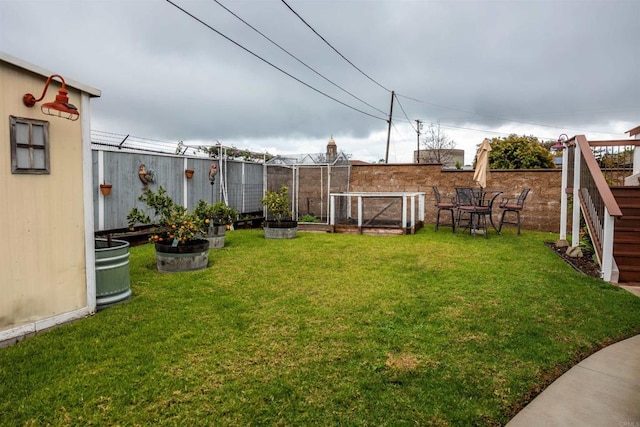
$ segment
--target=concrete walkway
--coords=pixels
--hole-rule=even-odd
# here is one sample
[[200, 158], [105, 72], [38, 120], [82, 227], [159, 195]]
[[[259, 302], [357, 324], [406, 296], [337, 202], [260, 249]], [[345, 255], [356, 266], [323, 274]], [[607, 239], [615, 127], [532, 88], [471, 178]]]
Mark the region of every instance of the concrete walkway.
[[640, 334], [605, 348], [595, 353], [572, 368], [549, 386], [508, 423], [507, 427], [558, 426], [600, 426], [623, 427], [640, 427]]

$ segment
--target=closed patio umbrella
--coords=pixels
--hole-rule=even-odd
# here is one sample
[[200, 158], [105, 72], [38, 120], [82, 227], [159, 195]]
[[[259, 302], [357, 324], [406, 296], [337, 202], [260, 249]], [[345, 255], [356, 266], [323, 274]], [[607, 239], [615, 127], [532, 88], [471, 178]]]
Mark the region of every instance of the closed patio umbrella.
[[473, 180], [475, 182], [483, 189], [486, 187], [486, 181], [489, 174], [489, 153], [491, 150], [490, 141], [486, 137], [479, 148], [477, 153], [475, 170]]

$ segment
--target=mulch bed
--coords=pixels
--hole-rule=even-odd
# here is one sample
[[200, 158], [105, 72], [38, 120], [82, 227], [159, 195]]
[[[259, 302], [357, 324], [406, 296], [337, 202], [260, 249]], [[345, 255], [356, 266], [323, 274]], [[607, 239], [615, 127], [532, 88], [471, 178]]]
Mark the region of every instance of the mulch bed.
[[593, 260], [593, 253], [583, 248], [583, 257], [571, 257], [566, 254], [566, 247], [556, 247], [555, 242], [546, 242], [544, 243], [566, 262], [578, 271], [588, 276], [599, 278], [601, 277], [600, 272], [600, 267], [597, 262]]

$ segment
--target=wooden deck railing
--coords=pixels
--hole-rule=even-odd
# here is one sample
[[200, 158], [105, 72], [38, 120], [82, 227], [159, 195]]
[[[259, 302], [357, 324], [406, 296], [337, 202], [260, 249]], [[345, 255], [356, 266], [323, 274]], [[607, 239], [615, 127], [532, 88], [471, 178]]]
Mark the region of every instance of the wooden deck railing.
[[[602, 278], [607, 281], [612, 281], [612, 275], [615, 269], [615, 262], [613, 258], [613, 243], [615, 219], [621, 217], [622, 213], [610, 188], [602, 169], [603, 159], [607, 160], [611, 165], [611, 159], [618, 158], [626, 159], [625, 151], [630, 151], [629, 160], [633, 154], [633, 148], [640, 145], [640, 140], [622, 140], [589, 142], [584, 135], [579, 135], [567, 141], [568, 149], [563, 160], [564, 166], [562, 204], [563, 215], [566, 215], [567, 195], [573, 194], [572, 239], [572, 245], [576, 247], [579, 243], [580, 223], [579, 212], [582, 212], [602, 270]], [[632, 173], [630, 168], [627, 172], [625, 166], [617, 164], [607, 169], [614, 170], [622, 170], [621, 175]], [[566, 221], [562, 220], [561, 225], [561, 240], [566, 234]], [[618, 147], [625, 147], [623, 151], [617, 151], [615, 155], [611, 155], [612, 149]], [[600, 157], [600, 164], [594, 153], [594, 148]], [[596, 147], [607, 147], [604, 151]]]

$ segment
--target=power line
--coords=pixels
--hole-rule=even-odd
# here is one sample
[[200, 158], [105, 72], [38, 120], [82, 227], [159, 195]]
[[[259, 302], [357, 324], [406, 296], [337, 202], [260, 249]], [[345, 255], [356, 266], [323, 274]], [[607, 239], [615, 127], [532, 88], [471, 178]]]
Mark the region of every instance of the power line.
[[284, 70], [272, 63], [225, 35], [183, 8], [179, 6], [170, 0], [165, 0], [165, 1], [214, 32], [242, 49], [248, 53], [274, 68], [284, 74], [316, 92], [346, 107], [365, 115], [381, 120], [385, 121], [388, 119], [379, 117], [361, 110], [345, 103], [333, 97], [303, 81]]
[[413, 127], [412, 121], [409, 119], [404, 109], [397, 96], [395, 96], [395, 98], [403, 113], [405, 117], [411, 126], [412, 126], [413, 130], [417, 132], [417, 129]]
[[380, 87], [388, 92], [392, 91], [378, 82], [368, 75], [354, 64], [341, 53], [334, 47], [321, 35], [309, 24], [288, 4], [285, 0], [281, 0], [291, 12], [295, 15], [312, 31], [321, 39], [333, 50], [341, 57], [353, 67], [371, 81]]
[[387, 113], [368, 103], [342, 87], [325, 76], [304, 62], [267, 36], [259, 30], [250, 24], [245, 20], [229, 9], [217, 0], [212, 0], [217, 4], [257, 33], [294, 59], [311, 71], [339, 89], [371, 108], [383, 114]]

